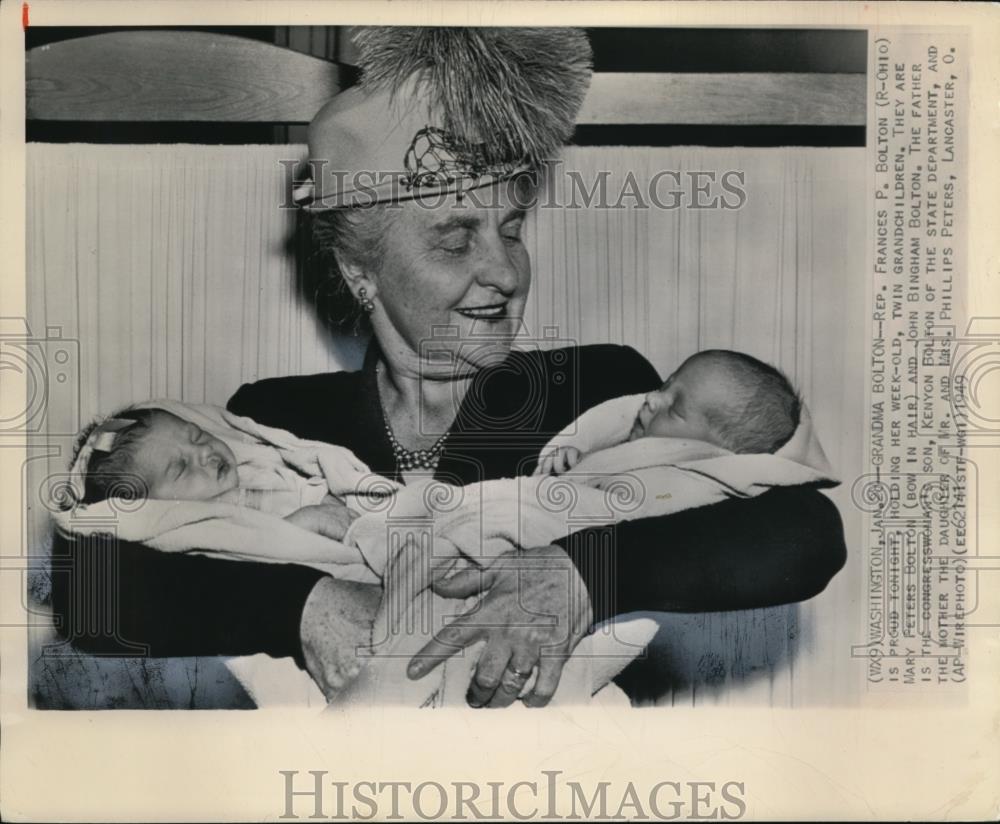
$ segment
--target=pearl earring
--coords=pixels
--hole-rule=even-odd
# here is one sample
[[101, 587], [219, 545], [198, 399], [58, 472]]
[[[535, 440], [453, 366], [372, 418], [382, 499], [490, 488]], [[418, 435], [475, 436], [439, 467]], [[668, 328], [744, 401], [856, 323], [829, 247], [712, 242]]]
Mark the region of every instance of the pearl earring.
[[372, 314], [376, 308], [373, 300], [368, 297], [367, 289], [364, 286], [359, 289], [358, 299], [364, 312], [368, 314]]

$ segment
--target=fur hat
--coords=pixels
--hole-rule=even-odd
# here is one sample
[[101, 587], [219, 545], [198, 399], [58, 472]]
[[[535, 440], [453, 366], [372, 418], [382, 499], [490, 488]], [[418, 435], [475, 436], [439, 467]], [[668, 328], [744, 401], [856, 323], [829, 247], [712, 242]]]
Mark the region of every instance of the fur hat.
[[481, 28], [375, 27], [360, 29], [355, 39], [360, 51], [361, 83], [337, 96], [318, 113], [308, 128], [312, 180], [295, 191], [296, 202], [308, 209], [317, 210], [436, 195], [489, 185], [536, 166], [553, 155], [571, 134], [591, 78], [591, 49], [581, 30], [545, 28]]

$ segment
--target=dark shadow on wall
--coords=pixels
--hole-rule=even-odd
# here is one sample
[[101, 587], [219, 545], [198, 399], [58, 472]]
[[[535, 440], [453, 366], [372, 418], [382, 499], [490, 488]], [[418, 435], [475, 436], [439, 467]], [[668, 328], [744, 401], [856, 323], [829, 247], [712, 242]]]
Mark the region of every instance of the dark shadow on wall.
[[57, 634], [52, 609], [52, 552], [49, 546], [39, 546], [32, 551], [35, 561], [28, 573], [28, 604], [34, 621], [32, 634], [29, 638], [28, 703], [32, 708], [40, 710], [179, 709], [255, 709], [255, 703], [234, 675], [228, 670], [223, 657], [142, 657], [130, 655], [95, 655], [80, 650]]
[[59, 655], [47, 656], [43, 653], [30, 669], [30, 703], [35, 709], [76, 710], [137, 709], [256, 709], [254, 702], [226, 667], [222, 658], [130, 658], [98, 656], [73, 651], [64, 647]]
[[353, 299], [342, 284], [328, 253], [324, 253], [317, 245], [312, 236], [309, 216], [300, 210], [295, 215], [294, 227], [284, 242], [284, 252], [295, 261], [295, 288], [298, 300], [314, 313], [329, 336], [330, 345], [336, 348], [338, 355], [353, 364], [353, 368], [360, 368], [371, 335], [359, 324], [359, 314]]
[[771, 679], [778, 673], [792, 666], [799, 650], [800, 638], [799, 605], [790, 605], [741, 611], [697, 613], [638, 613], [627, 617], [641, 616], [654, 618], [660, 627], [644, 656], [629, 664], [615, 680], [636, 706], [697, 705], [709, 698], [724, 702], [724, 693], [737, 691], [763, 679]]

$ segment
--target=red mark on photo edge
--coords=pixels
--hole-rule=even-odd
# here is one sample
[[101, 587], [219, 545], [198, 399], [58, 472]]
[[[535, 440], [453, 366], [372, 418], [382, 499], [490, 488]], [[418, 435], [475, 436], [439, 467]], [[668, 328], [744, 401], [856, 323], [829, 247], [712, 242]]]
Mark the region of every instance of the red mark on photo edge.
[[27, 30], [29, 26], [29, 5], [26, 1], [22, 5], [22, 22], [23, 30]]

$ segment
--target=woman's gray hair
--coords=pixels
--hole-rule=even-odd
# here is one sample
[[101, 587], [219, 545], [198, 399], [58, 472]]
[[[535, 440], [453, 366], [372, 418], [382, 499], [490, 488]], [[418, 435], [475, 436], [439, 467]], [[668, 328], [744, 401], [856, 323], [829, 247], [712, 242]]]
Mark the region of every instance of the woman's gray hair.
[[333, 209], [311, 213], [308, 217], [312, 241], [324, 268], [325, 293], [329, 300], [329, 320], [338, 327], [356, 331], [370, 331], [370, 321], [347, 285], [340, 266], [345, 263], [353, 264], [369, 271], [376, 271], [381, 267], [384, 250], [384, 240], [389, 217], [385, 204], [379, 203], [364, 207]]

